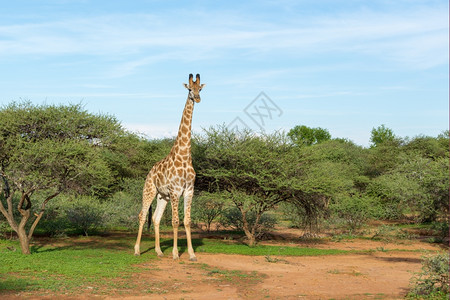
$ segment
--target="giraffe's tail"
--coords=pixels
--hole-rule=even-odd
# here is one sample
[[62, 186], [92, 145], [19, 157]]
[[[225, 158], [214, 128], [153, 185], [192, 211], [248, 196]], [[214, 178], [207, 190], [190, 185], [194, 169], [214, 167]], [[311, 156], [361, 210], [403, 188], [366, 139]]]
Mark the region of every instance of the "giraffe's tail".
[[152, 206], [150, 205], [148, 213], [148, 226], [147, 228], [149, 232], [150, 230], [152, 219]]

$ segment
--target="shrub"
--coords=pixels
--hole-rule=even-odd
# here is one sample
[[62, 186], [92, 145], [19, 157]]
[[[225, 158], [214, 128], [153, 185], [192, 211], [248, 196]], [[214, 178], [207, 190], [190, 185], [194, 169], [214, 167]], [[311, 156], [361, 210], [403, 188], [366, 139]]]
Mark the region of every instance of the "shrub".
[[449, 224], [448, 219], [445, 219], [440, 222], [435, 222], [431, 223], [431, 227], [430, 227], [434, 236], [429, 238], [428, 241], [430, 242], [437, 243], [441, 243], [448, 244], [449, 238]]
[[54, 201], [50, 202], [39, 224], [38, 229], [45, 234], [52, 236], [57, 236], [65, 234], [66, 230], [71, 226], [67, 219], [66, 210], [70, 204], [64, 196], [59, 196]]
[[293, 228], [301, 228], [307, 231], [308, 235], [313, 235], [320, 232], [325, 216], [328, 212], [325, 208], [320, 208], [316, 206], [310, 205], [299, 205], [295, 203], [286, 202], [281, 205], [281, 210], [286, 220], [290, 221]]
[[381, 225], [375, 230], [374, 235], [370, 238], [376, 240], [381, 240], [387, 242], [392, 242], [398, 240], [412, 240], [417, 238], [417, 236], [406, 230], [395, 226], [389, 225]]
[[48, 204], [37, 229], [40, 233], [52, 236], [62, 235], [73, 229], [81, 231], [86, 235], [90, 231], [100, 228], [114, 229], [121, 228], [128, 230], [132, 230], [138, 228], [138, 217], [141, 207], [139, 192], [134, 191], [138, 188], [134, 187], [123, 191], [117, 192], [107, 199], [101, 200], [95, 197], [81, 196], [60, 195]]
[[391, 210], [391, 214], [396, 213], [392, 217], [397, 218], [405, 214], [412, 215], [417, 222], [429, 222], [436, 221], [448, 216], [449, 180], [448, 158], [440, 158], [433, 160], [429, 158], [425, 158], [413, 153], [407, 154], [404, 153], [398, 156], [398, 162], [396, 167], [372, 180], [366, 189], [369, 195], [382, 199], [383, 205], [387, 207]]
[[207, 232], [210, 232], [212, 223], [218, 219], [222, 214], [224, 210], [224, 206], [225, 202], [222, 196], [218, 193], [213, 193], [203, 192], [198, 196], [194, 198], [192, 203], [191, 216], [193, 223], [205, 223]]
[[0, 220], [0, 238], [2, 233], [3, 234], [6, 236], [7, 233], [12, 234], [13, 231], [9, 225], [7, 221]]
[[[236, 207], [230, 207], [225, 209], [220, 220], [220, 224], [224, 227], [230, 227], [242, 231], [243, 229], [243, 217], [241, 211]], [[256, 228], [256, 238], [260, 238], [266, 230], [273, 228], [277, 224], [277, 220], [275, 216], [269, 213], [264, 213], [261, 217], [258, 224]], [[252, 210], [247, 213], [246, 219], [249, 225], [249, 227], [253, 227], [255, 225], [256, 217], [256, 213]]]
[[70, 223], [75, 229], [80, 230], [87, 236], [89, 231], [98, 229], [103, 224], [104, 218], [103, 219], [104, 213], [103, 208], [99, 200], [96, 198], [88, 196], [81, 196], [76, 198], [66, 210], [67, 219]]
[[343, 220], [347, 227], [351, 230], [358, 229], [362, 227], [372, 215], [372, 199], [368, 197], [364, 196], [346, 196], [338, 198], [336, 202], [330, 205], [331, 211], [339, 218]]
[[129, 230], [134, 230], [138, 228], [138, 215], [141, 209], [141, 199], [132, 194], [128, 192], [120, 191], [121, 192], [116, 192], [113, 196], [105, 200], [102, 204], [103, 212], [104, 226], [111, 229], [123, 228]]
[[438, 234], [439, 238], [444, 239], [449, 237], [449, 221], [450, 220], [446, 219], [442, 222], [433, 222], [432, 225], [432, 229]]
[[411, 297], [424, 296], [438, 296], [448, 300], [449, 290], [449, 255], [445, 252], [434, 255], [426, 256], [422, 257], [422, 266], [421, 271], [417, 273], [411, 280], [411, 290], [408, 295]]

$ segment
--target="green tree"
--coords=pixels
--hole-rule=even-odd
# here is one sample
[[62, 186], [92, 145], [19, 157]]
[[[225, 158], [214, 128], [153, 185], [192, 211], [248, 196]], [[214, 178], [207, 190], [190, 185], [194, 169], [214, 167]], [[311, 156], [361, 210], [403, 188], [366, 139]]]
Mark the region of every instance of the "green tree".
[[[287, 199], [290, 195], [284, 191], [287, 185], [286, 175], [282, 166], [287, 164], [288, 154], [293, 148], [287, 141], [285, 136], [277, 133], [269, 135], [256, 135], [250, 132], [237, 132], [231, 131], [224, 127], [206, 129], [204, 135], [196, 137], [193, 149], [193, 160], [197, 175], [196, 185], [199, 190], [224, 193], [231, 202], [239, 209], [242, 220], [242, 226], [250, 245], [254, 245], [262, 216], [265, 212], [275, 207], [278, 203]], [[255, 213], [255, 222], [248, 222], [248, 215]]]
[[309, 146], [323, 142], [331, 139], [331, 134], [325, 129], [319, 127], [315, 128], [311, 128], [304, 125], [298, 125], [291, 129], [287, 134], [293, 143], [300, 146], [304, 145]]
[[413, 155], [418, 154], [424, 157], [434, 159], [448, 157], [449, 149], [448, 136], [446, 137], [442, 134], [436, 138], [422, 135], [414, 137], [414, 138], [406, 142], [404, 146], [403, 145], [403, 150]]
[[114, 173], [117, 182], [119, 183], [127, 178], [145, 178], [152, 166], [167, 155], [173, 144], [173, 139], [162, 139], [148, 140], [131, 133], [123, 133], [115, 138], [113, 143], [110, 144], [109, 147], [103, 149], [102, 155], [110, 168]]
[[375, 147], [367, 148], [367, 164], [365, 172], [366, 175], [372, 178], [379, 176], [388, 172], [393, 169], [398, 165], [399, 161], [399, 156], [402, 152], [402, 148], [400, 144], [394, 140], [395, 141], [390, 141], [379, 144]]
[[111, 172], [102, 156], [103, 149], [108, 148], [123, 131], [119, 123], [112, 116], [98, 115], [92, 115], [84, 111], [80, 105], [56, 106], [35, 106], [28, 102], [22, 103], [12, 103], [0, 108], [0, 211], [7, 220], [12, 229], [18, 234], [23, 254], [31, 254], [29, 245], [34, 231], [44, 212], [47, 203], [62, 192], [69, 192], [83, 194], [101, 195], [107, 193], [113, 180]]
[[435, 221], [445, 218], [448, 214], [449, 184], [449, 158], [441, 158], [434, 160], [416, 154], [406, 153], [402, 153], [399, 157], [399, 162], [397, 166], [388, 172], [372, 180], [368, 188], [368, 193], [373, 196], [380, 198], [385, 207], [396, 213], [390, 215], [396, 218], [407, 212], [412, 213], [418, 222]]
[[[348, 141], [336, 140], [327, 141], [307, 147], [297, 147], [290, 143], [286, 135], [277, 133], [270, 135], [256, 135], [249, 132], [232, 132], [223, 128], [207, 130], [205, 136], [198, 139], [194, 152], [194, 161], [197, 174], [197, 189], [215, 192], [224, 192], [229, 200], [239, 209], [242, 220], [242, 227], [251, 244], [255, 242], [255, 236], [263, 214], [281, 202], [288, 201], [296, 205], [304, 216], [305, 224], [311, 231], [315, 230], [319, 219], [327, 214], [329, 201], [338, 195], [349, 193], [355, 190], [357, 182], [367, 182], [361, 179], [364, 161], [362, 148]], [[249, 216], [255, 214], [255, 222], [249, 222]]]
[[392, 130], [393, 129], [388, 128], [383, 124], [375, 128], [373, 128], [371, 132], [371, 136], [370, 141], [372, 144], [372, 146], [378, 146], [384, 143], [391, 142], [395, 142], [396, 138]]
[[335, 140], [331, 140], [309, 147], [297, 147], [296, 152], [286, 163], [286, 176], [287, 186], [284, 190], [291, 195], [288, 199], [289, 202], [296, 206], [296, 210], [300, 215], [304, 227], [312, 234], [320, 230], [320, 221], [329, 215], [329, 206], [330, 202], [335, 202], [337, 198], [354, 193], [363, 187], [357, 185], [364, 182], [362, 172], [364, 168], [364, 153], [362, 148], [348, 141]]

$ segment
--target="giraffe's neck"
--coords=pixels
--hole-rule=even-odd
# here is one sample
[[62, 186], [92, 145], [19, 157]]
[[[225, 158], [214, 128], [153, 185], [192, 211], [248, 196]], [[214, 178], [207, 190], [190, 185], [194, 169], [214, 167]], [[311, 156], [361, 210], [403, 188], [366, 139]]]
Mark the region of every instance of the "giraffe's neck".
[[188, 96], [183, 113], [178, 132], [178, 134], [173, 147], [172, 148], [172, 152], [177, 153], [182, 151], [184, 155], [189, 154], [190, 156], [191, 142], [191, 132], [192, 118], [194, 105], [194, 101], [190, 100]]

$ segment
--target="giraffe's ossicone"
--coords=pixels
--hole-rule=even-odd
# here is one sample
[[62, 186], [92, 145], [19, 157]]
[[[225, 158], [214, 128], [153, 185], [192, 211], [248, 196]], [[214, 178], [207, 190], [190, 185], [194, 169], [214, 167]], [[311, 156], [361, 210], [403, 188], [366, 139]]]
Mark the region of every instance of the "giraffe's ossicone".
[[192, 165], [191, 150], [191, 130], [194, 102], [199, 103], [201, 99], [199, 93], [206, 84], [200, 84], [200, 74], [195, 75], [197, 80], [193, 81], [193, 75], [189, 74], [189, 84], [183, 84], [189, 91], [176, 139], [174, 144], [170, 152], [165, 158], [154, 165], [148, 174], [145, 182], [143, 192], [142, 207], [139, 217], [139, 229], [137, 239], [135, 246], [135, 255], [140, 255], [140, 243], [143, 229], [146, 219], [148, 211], [155, 197], [157, 200], [157, 206], [152, 218], [155, 230], [155, 250], [159, 256], [163, 256], [160, 246], [160, 241], [159, 226], [163, 213], [168, 202], [170, 201], [172, 210], [172, 220], [174, 239], [173, 252], [173, 258], [178, 259], [178, 249], [177, 244], [179, 220], [178, 213], [179, 200], [182, 195], [184, 199], [184, 218], [183, 222], [185, 227], [189, 255], [191, 261], [197, 260], [192, 246], [190, 225], [191, 223], [191, 206], [194, 190], [195, 172]]

